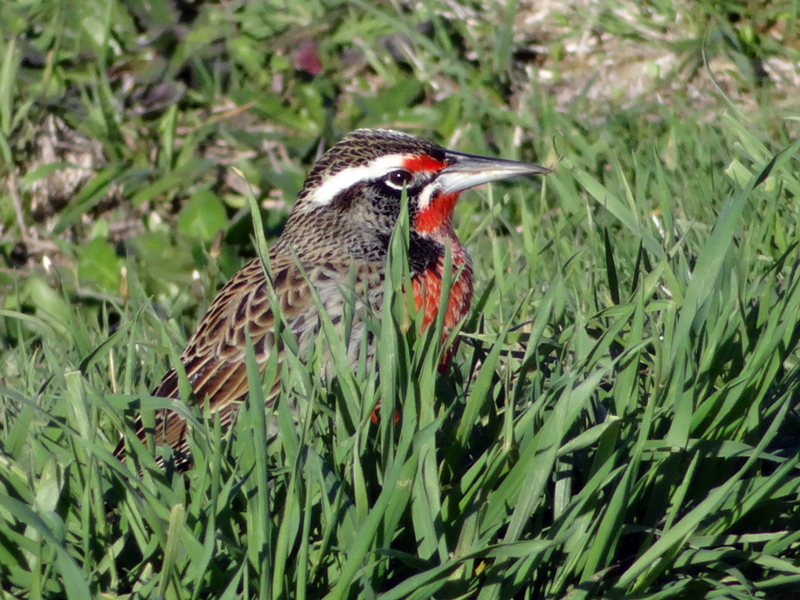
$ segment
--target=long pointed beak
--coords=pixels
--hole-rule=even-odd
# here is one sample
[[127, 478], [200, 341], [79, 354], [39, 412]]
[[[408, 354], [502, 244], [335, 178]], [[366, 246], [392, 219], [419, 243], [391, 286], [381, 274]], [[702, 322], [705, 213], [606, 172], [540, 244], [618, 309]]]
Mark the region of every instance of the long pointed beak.
[[509, 160], [466, 154], [451, 151], [447, 151], [446, 156], [449, 163], [447, 167], [441, 171], [437, 179], [444, 194], [449, 194], [463, 191], [483, 184], [516, 177], [540, 174], [544, 175], [550, 173], [551, 170], [538, 165]]

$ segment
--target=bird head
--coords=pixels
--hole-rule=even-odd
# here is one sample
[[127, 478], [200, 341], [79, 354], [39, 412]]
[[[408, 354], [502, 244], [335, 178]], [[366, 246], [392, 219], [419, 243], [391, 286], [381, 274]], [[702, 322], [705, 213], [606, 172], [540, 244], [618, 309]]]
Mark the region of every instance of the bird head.
[[286, 236], [313, 240], [313, 245], [345, 244], [354, 258], [363, 253], [365, 259], [385, 253], [389, 238], [400, 214], [402, 193], [405, 188], [408, 201], [409, 223], [412, 234], [435, 237], [444, 230], [451, 231], [453, 211], [460, 192], [482, 184], [520, 176], [550, 173], [545, 167], [510, 160], [491, 158], [451, 151], [422, 138], [390, 130], [360, 129], [349, 134], [324, 154], [310, 172], [286, 226]]

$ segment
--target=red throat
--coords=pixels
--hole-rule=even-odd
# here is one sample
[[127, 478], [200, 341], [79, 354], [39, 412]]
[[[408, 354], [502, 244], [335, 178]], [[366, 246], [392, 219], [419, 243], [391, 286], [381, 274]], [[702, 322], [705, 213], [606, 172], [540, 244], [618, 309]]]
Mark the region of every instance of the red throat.
[[[424, 208], [418, 210], [415, 221], [415, 229], [421, 233], [433, 233], [442, 226], [450, 223], [455, 205], [458, 198], [458, 193], [446, 195], [438, 192], [431, 196]], [[447, 167], [447, 162], [436, 159], [426, 154], [407, 157], [403, 163], [403, 167], [412, 172], [438, 172]]]
[[436, 192], [430, 199], [427, 205], [423, 208], [419, 208], [415, 220], [415, 230], [421, 233], [432, 233], [438, 230], [444, 226], [450, 226], [452, 219], [455, 206], [460, 193], [444, 194], [440, 192]]

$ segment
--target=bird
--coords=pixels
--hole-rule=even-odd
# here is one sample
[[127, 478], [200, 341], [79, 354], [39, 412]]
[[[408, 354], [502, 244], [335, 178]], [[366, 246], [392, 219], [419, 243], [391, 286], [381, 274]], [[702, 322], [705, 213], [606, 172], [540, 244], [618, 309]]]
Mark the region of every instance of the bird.
[[[245, 365], [246, 335], [250, 336], [259, 368], [263, 371], [271, 351], [283, 352], [276, 340], [275, 313], [270, 297], [278, 301], [280, 314], [303, 355], [320, 329], [318, 308], [311, 286], [333, 326], [341, 324], [348, 292], [380, 315], [390, 238], [400, 215], [403, 193], [407, 199], [409, 232], [407, 255], [414, 305], [423, 312], [422, 331], [437, 320], [447, 248], [451, 258], [452, 277], [443, 324], [442, 344], [458, 323], [468, 315], [473, 291], [473, 270], [470, 255], [455, 233], [452, 214], [461, 192], [483, 184], [521, 176], [544, 175], [551, 171], [539, 165], [452, 151], [426, 139], [389, 129], [357, 129], [326, 151], [310, 170], [281, 234], [268, 253], [269, 275], [258, 257], [247, 263], [220, 289], [179, 357], [199, 406], [218, 418], [224, 431], [231, 423], [248, 394], [247, 370]], [[191, 464], [185, 419], [173, 411], [163, 410], [156, 412], [154, 438], [156, 446], [166, 444], [172, 448], [180, 468]], [[170, 368], [153, 392], [153, 396], [180, 400], [178, 370]], [[354, 318], [347, 353], [354, 367], [357, 363], [365, 323]], [[280, 370], [274, 387], [266, 393], [267, 403], [273, 402], [280, 388]], [[138, 421], [137, 436], [144, 441], [147, 432]], [[452, 348], [447, 348], [440, 369], [448, 363]], [[125, 439], [117, 446], [117, 457], [125, 453]]]

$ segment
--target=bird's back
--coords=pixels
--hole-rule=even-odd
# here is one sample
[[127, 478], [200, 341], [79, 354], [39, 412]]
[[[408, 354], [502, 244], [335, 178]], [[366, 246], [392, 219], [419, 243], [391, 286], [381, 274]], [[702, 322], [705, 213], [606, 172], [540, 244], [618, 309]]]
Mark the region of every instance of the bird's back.
[[[276, 317], [271, 300], [271, 292], [260, 260], [256, 257], [232, 277], [215, 298], [180, 357], [195, 398], [202, 409], [207, 402], [210, 415], [218, 414], [223, 429], [230, 425], [238, 408], [248, 395], [245, 336], [249, 335], [261, 373], [271, 353], [278, 350], [279, 370], [285, 350], [282, 344], [276, 344], [275, 329]], [[340, 335], [348, 338], [347, 354], [352, 366], [357, 363], [364, 329], [364, 311], [380, 311], [383, 293], [384, 263], [350, 259], [349, 257], [321, 256], [302, 261], [279, 244], [270, 254], [271, 279], [281, 318], [296, 340], [301, 358], [305, 358], [312, 341], [320, 331], [319, 312], [308, 282], [313, 285], [324, 311]], [[185, 419], [173, 411], [161, 411], [156, 415], [155, 446], [165, 443], [173, 448], [179, 456], [188, 454]], [[173, 367], [163, 378], [153, 392], [156, 397], [180, 399], [178, 372]], [[349, 332], [341, 331], [348, 302], [354, 308], [354, 317]], [[280, 378], [267, 393], [268, 403], [273, 401], [280, 390]], [[332, 366], [329, 361], [323, 365], [324, 375], [332, 373]], [[139, 435], [144, 439], [145, 432], [140, 426]]]

